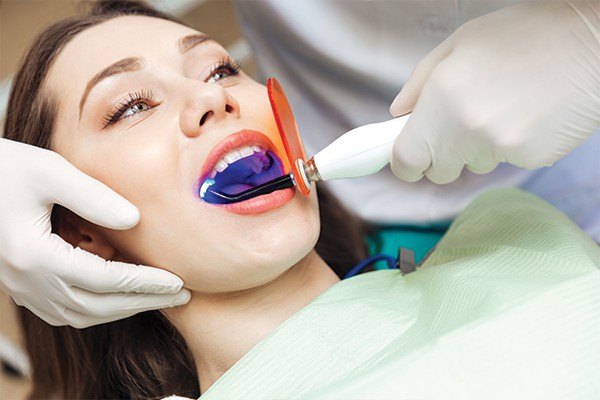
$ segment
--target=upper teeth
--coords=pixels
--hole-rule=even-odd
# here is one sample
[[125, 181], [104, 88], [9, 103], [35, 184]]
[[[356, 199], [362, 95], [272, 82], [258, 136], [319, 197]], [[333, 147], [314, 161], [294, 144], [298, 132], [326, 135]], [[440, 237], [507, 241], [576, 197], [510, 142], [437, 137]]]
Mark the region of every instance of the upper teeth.
[[223, 156], [216, 164], [212, 172], [211, 173], [210, 178], [214, 178], [218, 172], [224, 171], [228, 166], [236, 161], [254, 154], [256, 152], [266, 153], [264, 149], [258, 146], [254, 145], [255, 146], [246, 146], [232, 151]]

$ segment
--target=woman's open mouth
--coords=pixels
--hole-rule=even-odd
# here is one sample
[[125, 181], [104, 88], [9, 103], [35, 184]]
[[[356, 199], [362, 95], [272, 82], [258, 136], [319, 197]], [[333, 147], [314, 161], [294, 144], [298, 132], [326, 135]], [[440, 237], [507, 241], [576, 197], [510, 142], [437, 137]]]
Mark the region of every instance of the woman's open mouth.
[[[217, 204], [223, 204], [222, 198], [213, 194], [213, 191], [220, 192], [230, 195], [235, 195], [279, 177], [283, 176], [283, 166], [282, 162], [276, 154], [272, 152], [255, 145], [251, 147], [247, 146], [231, 152], [218, 161], [210, 176], [202, 183], [200, 191], [201, 198], [208, 203]], [[206, 190], [210, 187], [211, 190]]]
[[236, 195], [284, 175], [284, 164], [280, 157], [275, 153], [273, 144], [264, 134], [255, 131], [245, 130], [229, 136], [215, 147], [208, 156], [205, 165], [205, 171], [202, 175], [198, 194], [202, 200], [208, 203], [218, 205], [229, 211], [242, 214], [260, 213], [280, 206], [293, 197], [294, 192], [291, 188], [277, 191], [248, 200], [227, 204], [215, 192], [231, 195]]

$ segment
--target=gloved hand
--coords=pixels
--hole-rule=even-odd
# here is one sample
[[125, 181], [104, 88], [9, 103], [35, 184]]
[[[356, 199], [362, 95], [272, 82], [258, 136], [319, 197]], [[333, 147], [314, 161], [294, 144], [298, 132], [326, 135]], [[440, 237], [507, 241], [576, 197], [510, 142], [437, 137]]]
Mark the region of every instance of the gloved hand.
[[464, 165], [474, 173], [488, 173], [502, 162], [529, 169], [551, 165], [586, 140], [600, 125], [600, 4], [597, 0], [584, 3], [533, 2], [510, 7], [485, 15], [464, 24], [422, 60], [390, 107], [393, 116], [413, 113], [395, 143], [391, 165], [394, 174], [405, 181], [415, 182], [425, 175], [434, 183], [448, 183], [458, 178]]
[[97, 256], [73, 247], [51, 232], [50, 216], [53, 203], [60, 204], [93, 223], [114, 229], [127, 229], [136, 225], [139, 219], [139, 212], [134, 206], [99, 182], [82, 173], [56, 153], [0, 138], [0, 287], [12, 296], [16, 303], [26, 307], [51, 325], [69, 325], [80, 328], [124, 318], [142, 311], [185, 304], [191, 297], [180, 278], [164, 270], [156, 268], [106, 261]]

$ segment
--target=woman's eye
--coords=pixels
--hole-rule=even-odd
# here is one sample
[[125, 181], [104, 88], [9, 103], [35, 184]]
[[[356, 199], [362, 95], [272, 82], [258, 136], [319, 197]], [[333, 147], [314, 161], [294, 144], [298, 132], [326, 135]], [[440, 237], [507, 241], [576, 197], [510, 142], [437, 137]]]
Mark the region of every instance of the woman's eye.
[[129, 93], [129, 98], [121, 102], [116, 109], [104, 117], [103, 122], [103, 127], [106, 128], [110, 125], [114, 124], [121, 120], [149, 110], [157, 106], [152, 90], [144, 90], [142, 91], [133, 93]]
[[122, 117], [126, 118], [133, 115], [138, 113], [141, 112], [149, 110], [151, 108], [148, 104], [141, 102], [136, 104], [135, 104], [130, 107], [123, 113]]
[[220, 80], [229, 77], [233, 75], [231, 72], [224, 69], [220, 69], [220, 70], [213, 72], [211, 76], [209, 78], [207, 82], [211, 83], [215, 83]]
[[206, 81], [208, 83], [215, 83], [222, 80], [239, 74], [240, 68], [239, 63], [229, 59], [225, 59], [221, 61], [220, 60], [219, 64], [212, 68], [209, 77]]
[[230, 74], [226, 72], [228, 71], [220, 71], [213, 74], [212, 74], [210, 78], [208, 78], [208, 82], [213, 83], [214, 83], [228, 77], [229, 75]]

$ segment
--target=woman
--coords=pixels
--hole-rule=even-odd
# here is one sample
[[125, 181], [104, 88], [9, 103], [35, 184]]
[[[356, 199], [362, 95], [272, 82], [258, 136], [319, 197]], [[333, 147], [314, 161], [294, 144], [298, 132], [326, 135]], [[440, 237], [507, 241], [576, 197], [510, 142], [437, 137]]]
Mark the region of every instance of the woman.
[[[120, 232], [99, 228], [58, 207], [53, 214], [53, 228], [72, 244], [106, 258], [162, 267], [180, 276], [193, 296], [185, 307], [141, 314], [121, 321], [83, 330], [51, 327], [22, 309], [22, 321], [33, 366], [34, 398], [155, 398], [173, 394], [214, 398], [350, 398], [434, 398], [433, 391], [491, 398], [486, 391], [514, 398], [507, 390], [526, 392], [528, 382], [540, 382], [536, 360], [552, 367], [557, 365], [540, 351], [528, 358], [528, 332], [503, 328], [497, 338], [480, 343], [475, 355], [501, 348], [503, 356], [483, 367], [477, 355], [456, 363], [448, 362], [449, 351], [443, 351], [441, 360], [428, 350], [442, 347], [444, 334], [498, 313], [506, 317], [512, 304], [538, 312], [531, 304], [532, 295], [594, 271], [600, 250], [568, 221], [543, 203], [524, 194], [494, 193], [468, 207], [427, 262], [428, 267], [404, 279], [395, 271], [383, 271], [340, 282], [338, 277], [367, 254], [362, 239], [368, 227], [347, 213], [325, 192], [305, 198], [289, 189], [233, 206], [216, 206], [200, 201], [198, 190], [211, 177], [228, 189], [241, 189], [229, 170], [239, 157], [249, 161], [259, 180], [286, 162], [277, 150], [277, 136], [264, 87], [243, 74], [220, 45], [166, 16], [135, 2], [100, 2], [90, 15], [63, 21], [44, 31], [34, 44], [15, 80], [5, 130], [7, 138], [54, 150], [84, 172], [110, 186], [138, 207], [142, 221], [132, 230]], [[575, 331], [576, 343], [599, 344], [593, 325]], [[597, 273], [582, 281], [590, 287], [569, 285], [564, 292], [597, 293]], [[569, 375], [557, 368], [543, 380], [549, 393]], [[529, 379], [508, 380], [513, 353], [520, 358], [516, 367], [527, 371]], [[554, 334], [578, 321], [569, 320], [545, 330]], [[463, 376], [486, 373], [466, 386]], [[458, 344], [491, 337], [480, 333]], [[563, 347], [572, 360], [579, 348]], [[600, 308], [588, 300], [588, 316]], [[414, 384], [425, 377], [437, 385]], [[539, 319], [534, 322], [541, 330], [547, 321]], [[593, 385], [594, 377], [580, 372]], [[586, 369], [574, 366], [572, 375]]]
[[362, 238], [367, 226], [344, 211], [331, 196], [322, 196], [320, 202], [325, 228], [315, 252], [320, 227], [316, 192], [307, 199], [289, 189], [227, 209], [202, 202], [197, 194], [200, 175], [207, 175], [227, 152], [248, 146], [269, 146], [278, 139], [265, 88], [243, 73], [221, 45], [165, 15], [137, 2], [98, 2], [88, 15], [62, 21], [46, 29], [36, 40], [15, 79], [5, 131], [7, 138], [54, 150], [82, 170], [109, 185], [138, 206], [144, 219], [136, 228], [123, 233], [95, 227], [58, 206], [53, 213], [53, 229], [72, 244], [111, 260], [126, 260], [160, 266], [180, 276], [194, 295], [188, 306], [163, 312], [148, 312], [126, 320], [84, 330], [50, 327], [23, 309], [23, 320], [34, 367], [34, 397], [47, 397], [50, 390], [59, 397], [78, 398], [150, 397], [172, 394], [199, 395], [198, 376], [203, 391], [247, 351], [283, 321], [339, 280], [328, 264], [341, 274], [367, 254]]

